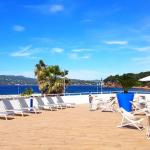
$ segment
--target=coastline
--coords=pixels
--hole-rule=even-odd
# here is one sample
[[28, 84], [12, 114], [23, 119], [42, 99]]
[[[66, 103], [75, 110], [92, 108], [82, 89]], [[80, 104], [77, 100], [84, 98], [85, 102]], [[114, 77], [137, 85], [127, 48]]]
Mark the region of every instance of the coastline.
[[150, 90], [150, 87], [146, 86], [144, 87], [134, 87], [132, 88], [139, 89]]
[[[117, 86], [118, 87], [110, 86], [103, 86], [103, 87], [95, 85], [96, 86], [92, 85], [70, 85], [65, 88], [65, 94], [68, 95], [72, 95], [77, 94], [75, 95], [82, 94], [80, 95], [85, 94], [89, 94], [112, 93], [122, 92], [124, 90], [121, 87]], [[2, 86], [0, 84], [0, 95], [10, 95], [8, 96], [14, 95], [18, 95], [19, 93], [19, 95], [24, 92], [27, 88], [32, 88], [32, 89], [34, 93], [35, 94], [39, 94], [41, 93], [38, 86], [25, 85], [23, 86], [24, 85], [19, 86], [13, 85], [15, 86], [11, 85], [12, 86], [8, 85]], [[150, 93], [150, 87], [144, 86], [146, 87], [142, 87], [136, 86], [129, 90], [132, 91], [139, 93]]]

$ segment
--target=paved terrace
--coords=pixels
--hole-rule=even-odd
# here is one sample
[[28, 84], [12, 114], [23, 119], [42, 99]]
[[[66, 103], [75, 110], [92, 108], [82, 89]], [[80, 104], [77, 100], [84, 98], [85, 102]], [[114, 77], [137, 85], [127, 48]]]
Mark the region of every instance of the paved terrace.
[[[42, 113], [37, 115], [31, 113], [29, 116], [23, 117], [18, 116], [14, 118], [16, 119], [6, 121], [0, 119], [0, 149], [3, 150], [61, 150], [122, 150], [149, 150], [150, 146], [150, 140], [146, 140], [146, 130], [140, 131], [135, 129], [123, 128], [117, 128], [116, 126], [120, 123], [121, 119], [121, 115], [118, 113], [103, 112], [97, 111], [92, 112], [88, 110], [88, 104], [77, 105], [77, 108], [69, 108], [65, 110], [52, 111], [42, 111]], [[146, 118], [143, 123], [146, 124]]]

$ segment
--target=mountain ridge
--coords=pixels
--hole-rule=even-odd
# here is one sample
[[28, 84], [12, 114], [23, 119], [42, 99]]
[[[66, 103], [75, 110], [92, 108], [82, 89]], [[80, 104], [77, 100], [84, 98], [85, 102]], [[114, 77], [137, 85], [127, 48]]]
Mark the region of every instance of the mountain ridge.
[[[32, 78], [23, 76], [9, 75], [0, 75], [0, 85], [14, 85], [18, 84], [23, 85], [36, 85], [38, 84], [36, 78]], [[70, 84], [77, 85], [82, 85], [80, 84], [89, 85], [94, 85], [100, 82], [100, 80], [86, 80], [74, 79], [70, 79]]]
[[[0, 85], [14, 85], [18, 84], [23, 85], [38, 85], [38, 83], [36, 79], [37, 78], [31, 78], [22, 76], [10, 75], [0, 75]], [[69, 79], [70, 81], [70, 85], [100, 85], [101, 80], [89, 80], [73, 79]], [[103, 80], [105, 84], [103, 84], [104, 86], [109, 87], [120, 87], [120, 85], [118, 83], [118, 77], [121, 75], [115, 75], [113, 76], [111, 75], [109, 76]], [[133, 76], [137, 81], [141, 78], [145, 77], [150, 75], [150, 71], [146, 71], [148, 72], [132, 73], [127, 73]], [[150, 88], [150, 83], [144, 82], [138, 82], [138, 86], [149, 86]]]

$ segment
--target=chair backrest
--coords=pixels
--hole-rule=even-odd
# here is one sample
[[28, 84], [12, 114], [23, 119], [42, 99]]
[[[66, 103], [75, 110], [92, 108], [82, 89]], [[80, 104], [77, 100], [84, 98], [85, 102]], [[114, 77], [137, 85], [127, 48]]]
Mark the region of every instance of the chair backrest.
[[129, 112], [128, 112], [123, 108], [119, 108], [122, 115], [123, 116], [126, 118], [133, 120], [135, 119], [135, 116]]
[[117, 98], [113, 96], [112, 96], [108, 98], [110, 99], [107, 100], [107, 102], [111, 102]]
[[36, 97], [36, 99], [38, 103], [38, 105], [45, 105], [41, 97]]
[[1, 100], [0, 102], [0, 112], [5, 112], [5, 107], [3, 102]]
[[20, 102], [21, 107], [25, 108], [29, 107], [28, 106], [24, 98], [18, 98], [19, 104]]
[[146, 101], [146, 97], [142, 95], [143, 96], [140, 95], [138, 99], [138, 103], [144, 103], [144, 105]]
[[56, 96], [58, 104], [59, 103], [64, 103], [63, 98], [62, 100], [61, 96]]
[[48, 97], [46, 97], [50, 105], [51, 104], [55, 104], [53, 100], [49, 95]]
[[116, 100], [114, 99], [113, 99], [109, 102], [111, 106], [112, 105], [115, 104]]
[[147, 113], [150, 113], [150, 101], [147, 101], [146, 103], [146, 107]]
[[13, 110], [14, 109], [10, 101], [8, 100], [3, 100], [3, 102], [5, 106], [6, 109], [9, 110]]

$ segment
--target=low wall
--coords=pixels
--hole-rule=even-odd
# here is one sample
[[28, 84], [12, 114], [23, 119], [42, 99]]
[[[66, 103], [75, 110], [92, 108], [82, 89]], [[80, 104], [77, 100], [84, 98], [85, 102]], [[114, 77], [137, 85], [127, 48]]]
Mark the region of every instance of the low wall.
[[[64, 101], [64, 102], [80, 104], [85, 104], [89, 103], [89, 95], [71, 95], [69, 96], [62, 96], [62, 97]], [[92, 96], [93, 96], [95, 100], [101, 100], [106, 101], [110, 99], [110, 97], [116, 97], [116, 94], [112, 93], [114, 94], [94, 94], [96, 95], [92, 94]], [[150, 100], [150, 94], [135, 94], [134, 99], [134, 100], [138, 100], [139, 96], [145, 96], [146, 98], [146, 100]], [[9, 96], [11, 95], [6, 95], [1, 97], [1, 96], [0, 94], [0, 99], [8, 98], [10, 99], [14, 99], [18, 97], [17, 95], [13, 95]], [[57, 101], [55, 96], [54, 98], [53, 96], [53, 100], [56, 102]], [[117, 98], [116, 99], [117, 101]]]
[[[75, 95], [73, 96], [62, 96], [63, 100], [66, 102], [72, 102], [78, 104], [84, 104], [89, 103], [89, 95]], [[95, 98], [93, 99], [106, 101], [110, 99], [110, 97], [116, 97], [116, 101], [117, 99], [116, 94], [94, 94], [96, 95], [91, 95]], [[150, 100], [150, 94], [135, 94], [134, 97], [135, 102], [137, 99], [138, 101], [139, 96], [145, 96], [145, 97], [147, 101]]]
[[[67, 103], [71, 102], [69, 103], [83, 104], [89, 103], [89, 95], [76, 95], [72, 96], [62, 96], [62, 97], [64, 101], [65, 102], [69, 102]], [[115, 94], [95, 94], [97, 95], [92, 95], [94, 98], [95, 99], [97, 100], [100, 99], [104, 101], [110, 100], [109, 99], [110, 97], [114, 97], [117, 95]]]

